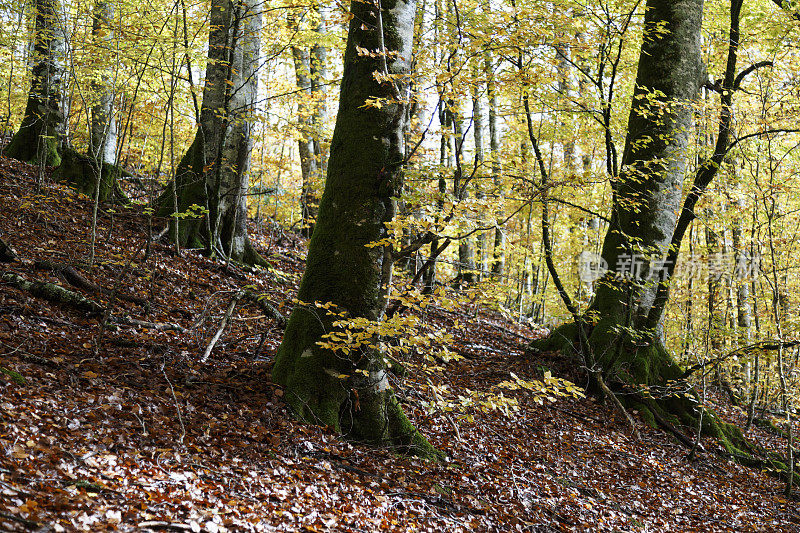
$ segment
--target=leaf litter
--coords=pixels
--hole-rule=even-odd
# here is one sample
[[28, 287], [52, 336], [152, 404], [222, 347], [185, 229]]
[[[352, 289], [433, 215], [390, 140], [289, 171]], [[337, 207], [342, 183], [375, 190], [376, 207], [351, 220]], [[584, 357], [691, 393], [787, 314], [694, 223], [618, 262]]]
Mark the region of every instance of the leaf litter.
[[[685, 450], [671, 438], [640, 423], [643, 441], [635, 442], [616, 412], [589, 399], [561, 398], [541, 404], [523, 388], [506, 392], [520, 407], [510, 417], [497, 410], [472, 410], [468, 419], [447, 411], [425, 409], [423, 404], [445, 389], [454, 399], [516, 377], [537, 378], [545, 367], [580, 384], [580, 375], [555, 353], [524, 357], [520, 340], [539, 334], [485, 309], [448, 311], [428, 308], [426, 319], [452, 333], [460, 358], [441, 363], [442, 371], [395, 380], [396, 389], [411, 419], [448, 458], [438, 465], [351, 443], [324, 428], [298, 423], [288, 414], [281, 389], [268, 377], [283, 330], [254, 303], [241, 302], [206, 364], [198, 362], [235, 292], [247, 287], [287, 316], [302, 273], [305, 240], [268, 222], [250, 228], [255, 242], [274, 267], [255, 275], [208, 259], [193, 250], [176, 257], [169, 246], [154, 244], [149, 259], [131, 255], [145, 244], [147, 219], [141, 208], [104, 207], [99, 211], [97, 265], [87, 266], [91, 201], [60, 185], [46, 182], [36, 194], [34, 168], [0, 157], [0, 234], [25, 259], [2, 267], [28, 279], [57, 283], [108, 306], [111, 295], [73, 288], [55, 272], [33, 269], [33, 261], [55, 261], [79, 266], [83, 275], [102, 286], [118, 283], [117, 290], [150, 302], [145, 307], [117, 297], [112, 314], [152, 324], [179, 324], [181, 331], [117, 323], [98, 336], [98, 318], [51, 303], [6, 285], [0, 285], [0, 365], [9, 372], [0, 373], [0, 531], [433, 531], [799, 531], [798, 504], [781, 496], [781, 481], [707, 453], [689, 463]], [[756, 428], [751, 436], [777, 450], [781, 442]], [[733, 418], [742, 414], [717, 396], [717, 407]], [[154, 218], [156, 232], [165, 223]]]

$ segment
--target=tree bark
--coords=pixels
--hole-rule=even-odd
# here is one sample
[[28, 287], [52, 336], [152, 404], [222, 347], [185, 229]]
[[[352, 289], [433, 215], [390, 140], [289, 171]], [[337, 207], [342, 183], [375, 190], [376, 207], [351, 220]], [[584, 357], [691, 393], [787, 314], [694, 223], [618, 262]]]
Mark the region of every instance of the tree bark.
[[61, 15], [61, 7], [58, 0], [36, 0], [35, 38], [32, 73], [32, 83], [23, 119], [20, 128], [11, 140], [5, 151], [5, 155], [19, 160], [47, 166], [59, 166], [61, 159], [60, 155], [64, 134], [64, 107], [63, 96], [67, 39], [66, 30]]
[[[411, 61], [416, 0], [385, 0], [381, 10], [379, 2], [353, 2], [345, 56], [339, 108], [331, 146], [329, 170], [298, 296], [302, 304], [293, 309], [273, 370], [273, 379], [286, 387], [286, 398], [296, 416], [305, 421], [326, 425], [352, 438], [375, 445], [390, 446], [425, 457], [435, 457], [436, 451], [408, 420], [388, 383], [384, 359], [375, 345], [352, 350], [347, 354], [322, 348], [317, 343], [325, 333], [342, 329], [333, 325], [335, 317], [314, 306], [314, 302], [331, 302], [349, 317], [377, 321], [383, 318], [392, 268], [389, 249], [365, 246], [388, 235], [385, 224], [395, 216], [395, 199], [402, 185], [403, 145], [408, 102], [406, 98]], [[358, 51], [384, 48], [389, 52], [376, 58]], [[391, 81], [379, 83], [373, 75], [376, 71], [391, 75]], [[368, 100], [382, 98], [381, 107], [369, 106]]]
[[171, 186], [157, 201], [160, 215], [184, 216], [187, 212], [196, 211], [180, 221], [178, 240], [181, 247], [204, 247], [212, 253], [219, 252], [233, 260], [248, 264], [265, 264], [263, 260], [251, 245], [247, 231], [247, 205], [248, 179], [252, 146], [251, 125], [257, 90], [257, 77], [255, 69], [259, 52], [259, 36], [261, 28], [261, 5], [253, 0], [214, 0], [211, 7], [211, 28], [209, 36], [209, 57], [198, 131], [192, 144], [181, 160], [176, 171], [177, 215], [174, 210]]
[[[500, 174], [499, 153], [499, 130], [497, 124], [497, 94], [494, 76], [494, 63], [490, 51], [486, 50], [484, 54], [485, 62], [484, 66], [487, 82], [489, 143], [494, 194], [502, 197], [502, 183]], [[492, 267], [492, 277], [496, 279], [502, 277], [505, 269], [505, 249], [506, 235], [499, 223], [495, 228]]]
[[300, 130], [300, 137], [298, 141], [298, 152], [300, 160], [302, 182], [300, 200], [300, 206], [302, 222], [302, 232], [309, 237], [313, 231], [314, 220], [316, 219], [319, 199], [316, 192], [318, 172], [318, 162], [315, 152], [315, 146], [313, 134], [313, 120], [311, 100], [311, 86], [310, 73], [311, 69], [310, 54], [307, 49], [293, 46], [292, 51], [294, 62], [297, 86], [302, 91], [298, 105], [298, 123]]
[[[719, 355], [723, 349], [724, 321], [721, 310], [722, 286], [722, 273], [718, 271], [721, 266], [721, 259], [725, 257], [724, 246], [720, 241], [719, 237], [709, 222], [705, 228], [705, 238], [706, 244], [708, 273], [707, 282], [707, 336], [708, 342], [706, 346], [711, 348], [715, 357]], [[710, 221], [714, 214], [712, 209], [706, 208], [706, 218]]]
[[[734, 261], [736, 265], [734, 273], [734, 279], [736, 294], [737, 322], [738, 331], [737, 340], [740, 345], [748, 344], [752, 337], [752, 312], [750, 304], [749, 281], [745, 275], [751, 259], [745, 251], [742, 236], [742, 220], [737, 218], [733, 223], [732, 234], [732, 244], [734, 251]], [[744, 212], [745, 204], [742, 199], [737, 198], [733, 204], [738, 212]], [[751, 362], [747, 362], [748, 376]]]
[[[648, 0], [645, 9], [645, 35], [642, 45], [620, 176], [612, 181], [612, 211], [602, 250], [602, 256], [610, 269], [599, 283], [594, 299], [585, 315], [587, 350], [606, 375], [627, 384], [663, 385], [682, 376], [682, 371], [665, 349], [660, 335], [645, 330], [664, 266], [663, 261], [670, 247], [681, 208], [683, 182], [686, 170], [688, 138], [692, 121], [692, 103], [699, 95], [702, 74], [700, 35], [704, 0]], [[673, 423], [696, 427], [696, 415], [693, 403], [681, 397], [668, 397], [646, 404], [628, 399], [629, 405], [635, 405], [645, 419], [654, 424], [659, 417]], [[571, 323], [556, 329], [540, 349], [580, 347], [578, 324]], [[705, 416], [704, 429], [713, 427], [712, 432], [723, 436], [714, 416]], [[653, 31], [663, 26], [664, 32]]]
[[[300, 206], [303, 225], [302, 230], [307, 237], [311, 235], [318, 210], [319, 196], [317, 191], [323, 182], [327, 163], [324, 151], [325, 145], [323, 133], [326, 116], [324, 81], [327, 74], [326, 64], [327, 50], [322, 44], [316, 43], [310, 49], [292, 45], [292, 52], [297, 86], [301, 90], [298, 105], [298, 120], [300, 137], [297, 141], [301, 166], [302, 184], [300, 199]], [[315, 30], [319, 39], [323, 34], [326, 26], [320, 4], [317, 8], [319, 20]], [[294, 16], [290, 14], [289, 27], [298, 33], [300, 28]]]
[[[114, 114], [114, 96], [112, 84], [106, 72], [100, 75], [100, 81], [95, 84], [96, 102], [92, 109], [90, 145], [90, 155], [100, 163], [116, 164], [117, 123]], [[100, 0], [95, 3], [94, 9], [92, 33], [97, 54], [102, 54], [108, 57], [114, 36], [112, 23], [114, 15], [114, 4], [104, 0]]]
[[[479, 66], [476, 60], [473, 64], [472, 105], [473, 116], [474, 166], [476, 176], [480, 177], [484, 160], [484, 119], [479, 89]], [[478, 281], [482, 279], [488, 267], [486, 231], [479, 231], [476, 238], [477, 261], [475, 261]], [[479, 201], [485, 198], [482, 181], [478, 179], [475, 184], [475, 196]], [[479, 211], [476, 222], [479, 227], [485, 226], [485, 219]]]

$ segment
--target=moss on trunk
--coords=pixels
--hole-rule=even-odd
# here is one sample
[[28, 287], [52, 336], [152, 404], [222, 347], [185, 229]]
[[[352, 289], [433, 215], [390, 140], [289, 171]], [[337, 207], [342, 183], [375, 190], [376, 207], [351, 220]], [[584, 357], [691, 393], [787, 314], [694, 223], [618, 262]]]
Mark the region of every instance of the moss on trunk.
[[[728, 456], [747, 466], [773, 469], [784, 477], [787, 470], [780, 455], [760, 448], [749, 442], [739, 427], [721, 420], [711, 408], [699, 408], [700, 395], [681, 380], [684, 372], [661, 342], [657, 340], [645, 346], [633, 342], [619, 331], [619, 327], [609, 320], [601, 320], [587, 328], [589, 345], [603, 371], [606, 380], [626, 408], [638, 411], [639, 417], [651, 427], [696, 433], [702, 415], [701, 435], [715, 439]], [[559, 351], [563, 353], [581, 355], [578, 348], [580, 344], [577, 323], [568, 322], [553, 330], [547, 337], [533, 341], [529, 346], [529, 350], [540, 351]]]
[[183, 247], [204, 248], [213, 254], [219, 253], [229, 260], [250, 265], [267, 265], [266, 261], [252, 248], [247, 231], [247, 203], [254, 114], [256, 107], [258, 77], [254, 69], [258, 64], [261, 23], [261, 5], [251, 0], [236, 2], [229, 0], [213, 0], [211, 6], [208, 57], [199, 125], [194, 141], [179, 163], [175, 180], [156, 201], [158, 215], [172, 217], [170, 237], [175, 238], [174, 224], [178, 224], [177, 241]]
[[306, 422], [326, 426], [349, 438], [375, 446], [388, 447], [398, 452], [438, 461], [442, 456], [413, 425], [403, 411], [393, 390], [389, 388], [386, 374], [388, 370], [380, 354], [370, 347], [350, 357], [323, 349], [316, 344], [323, 334], [334, 329], [331, 318], [311, 306], [297, 306], [292, 314], [272, 372], [272, 377], [276, 382], [285, 386], [285, 398], [297, 418]]
[[[175, 217], [178, 212], [188, 214], [179, 218], [178, 229], [178, 244], [183, 248], [204, 248], [209, 239], [205, 217], [211, 216], [209, 212], [202, 215], [202, 210], [210, 208], [208, 198], [207, 187], [204, 174], [203, 144], [200, 132], [198, 132], [193, 142], [180, 161], [175, 174], [174, 188], [178, 193], [177, 203], [175, 201], [172, 184], [168, 185], [163, 192], [155, 202], [156, 216]], [[170, 236], [174, 235], [174, 218], [170, 222]], [[194, 205], [201, 209], [191, 209]]]
[[[20, 128], [15, 134], [4, 151], [5, 156], [35, 165], [52, 166], [57, 166], [61, 164], [61, 157], [58, 150], [58, 140], [53, 132], [48, 132], [43, 125], [44, 120], [38, 120], [31, 110], [26, 109], [25, 117]], [[39, 105], [37, 101], [30, 99], [28, 103], [28, 107]]]
[[[93, 198], [97, 184], [97, 167], [90, 157], [80, 153], [71, 148], [67, 148], [63, 152], [60, 165], [53, 172], [53, 179], [67, 183], [79, 192], [83, 193]], [[128, 198], [119, 186], [118, 179], [122, 177], [128, 177], [133, 176], [115, 164], [103, 163], [100, 179], [99, 202], [106, 202], [114, 199], [124, 203], [128, 203]]]
[[33, 5], [35, 15], [34, 52], [31, 56], [31, 85], [25, 110], [21, 125], [5, 151], [6, 156], [37, 165], [56, 166], [60, 164], [59, 150], [63, 141], [65, 117], [63, 103], [67, 33], [63, 18], [63, 9], [59, 0], [34, 0]]
[[[221, 227], [214, 230], [220, 205], [218, 191], [207, 175], [203, 173], [204, 166], [202, 133], [198, 132], [192, 144], [182, 158], [176, 171], [175, 187], [178, 193], [177, 209], [178, 217], [178, 244], [183, 248], [210, 248], [209, 229], [220, 237], [217, 244], [233, 261], [249, 266], [268, 266], [268, 262], [253, 247], [246, 230], [247, 205], [245, 196], [240, 201], [244, 205], [231, 205], [228, 213], [220, 218]], [[157, 216], [171, 217], [169, 234], [171, 238], [174, 234], [175, 214], [175, 203], [172, 184], [170, 183], [155, 202]], [[242, 245], [231, 250], [229, 245], [234, 232], [244, 241]], [[234, 210], [238, 210], [241, 220], [235, 220]]]
[[[318, 343], [324, 334], [337, 330], [333, 319], [340, 319], [315, 306], [315, 302], [332, 303], [349, 317], [378, 321], [383, 318], [393, 265], [382, 246], [367, 246], [388, 236], [386, 223], [392, 220], [396, 210], [395, 199], [402, 185], [403, 146], [407, 104], [395, 96], [404, 93], [410, 66], [416, 0], [386, 0], [380, 15], [373, 3], [352, 3], [354, 17], [349, 29], [339, 109], [331, 145], [328, 174], [308, 252], [307, 265], [297, 296], [302, 303], [293, 310], [273, 370], [273, 380], [285, 386], [285, 396], [296, 416], [305, 421], [327, 425], [353, 439], [432, 459], [441, 456], [409, 421], [388, 383], [386, 362], [376, 346], [345, 347], [343, 351], [323, 348]], [[380, 58], [358, 54], [357, 48], [378, 49], [383, 46], [378, 34], [362, 24], [362, 20], [378, 20], [382, 17], [387, 49], [393, 52], [386, 65], [395, 76], [393, 83], [378, 83], [373, 74], [384, 66]], [[372, 99], [381, 99], [381, 105], [369, 105]]]

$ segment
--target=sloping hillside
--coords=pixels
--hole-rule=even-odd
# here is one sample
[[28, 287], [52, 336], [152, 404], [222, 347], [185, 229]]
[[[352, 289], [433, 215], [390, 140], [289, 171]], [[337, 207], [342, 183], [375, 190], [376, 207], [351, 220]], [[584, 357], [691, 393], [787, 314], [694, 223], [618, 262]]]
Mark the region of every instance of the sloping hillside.
[[[91, 201], [49, 181], [36, 190], [34, 168], [0, 157], [0, 237], [16, 250], [18, 261], [0, 264], [0, 487], [0, 531], [590, 531], [798, 531], [798, 505], [781, 497], [782, 483], [764, 474], [726, 461], [711, 453], [713, 442], [690, 463], [685, 449], [666, 435], [640, 424], [642, 441], [634, 441], [623, 420], [611, 410], [588, 399], [561, 399], [539, 405], [525, 389], [505, 393], [519, 402], [519, 412], [471, 409], [467, 418], [455, 412], [425, 410], [425, 403], [438, 399], [455, 402], [475, 391], [485, 392], [513, 375], [535, 380], [547, 369], [580, 382], [581, 376], [555, 354], [544, 354], [533, 360], [523, 355], [521, 345], [535, 334], [483, 309], [429, 310], [425, 320], [450, 329], [459, 359], [439, 362], [443, 370], [424, 377], [413, 374], [395, 384], [415, 424], [449, 457], [445, 463], [431, 464], [348, 443], [327, 430], [294, 422], [283, 405], [281, 389], [270, 382], [270, 368], [303, 266], [304, 241], [295, 234], [267, 224], [253, 230], [255, 241], [275, 268], [252, 274], [185, 250], [178, 258], [167, 244], [148, 244], [148, 220], [141, 210], [104, 206], [99, 211], [94, 265], [89, 267]], [[54, 283], [99, 305], [93, 310], [80, 303], [56, 303], [45, 285], [26, 286], [24, 281]], [[231, 307], [231, 317], [205, 362], [202, 357]], [[754, 433], [753, 437], [778, 447], [768, 434]], [[153, 233], [162, 230], [164, 221], [154, 221]], [[731, 416], [738, 416], [734, 408], [720, 406]]]

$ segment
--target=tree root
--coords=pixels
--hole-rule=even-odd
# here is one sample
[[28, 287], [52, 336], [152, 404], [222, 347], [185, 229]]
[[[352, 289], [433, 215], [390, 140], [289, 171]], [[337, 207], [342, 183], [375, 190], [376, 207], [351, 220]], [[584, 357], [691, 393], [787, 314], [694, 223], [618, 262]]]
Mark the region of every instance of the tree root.
[[0, 262], [4, 262], [8, 263], [17, 261], [18, 259], [17, 255], [11, 246], [7, 244], [4, 240], [0, 238]]
[[[65, 280], [75, 287], [83, 289], [92, 292], [110, 294], [112, 291], [101, 286], [87, 279], [81, 274], [71, 265], [41, 260], [34, 262], [34, 268], [40, 270], [52, 271], [63, 276]], [[116, 298], [133, 303], [146, 309], [150, 306], [148, 300], [136, 296], [117, 293]]]
[[[685, 427], [697, 430], [702, 419], [701, 434], [716, 439], [719, 445], [712, 451], [716, 454], [749, 467], [761, 469], [780, 479], [787, 480], [790, 471], [782, 454], [764, 449], [750, 442], [739, 427], [721, 421], [713, 410], [706, 408], [698, 408], [699, 397], [687, 384], [679, 394], [669, 393], [662, 397], [653, 397], [650, 392], [641, 393], [642, 386], [652, 386], [653, 391], [659, 388], [674, 389], [676, 384], [686, 382], [681, 377], [683, 372], [660, 346], [622, 346], [615, 354], [608, 336], [602, 331], [594, 331], [589, 340], [607, 349], [598, 363], [612, 368], [606, 370], [606, 376], [615, 376], [614, 381], [607, 381], [614, 392], [602, 390], [609, 398], [614, 397], [628, 409], [637, 409], [642, 420], [652, 427], [659, 428], [674, 436], [679, 443], [689, 449], [695, 449], [695, 441], [678, 428]], [[575, 354], [577, 350], [579, 332], [575, 323], [569, 323], [559, 327], [546, 338], [533, 341], [528, 348], [528, 352], [560, 351], [566, 355]], [[794, 473], [792, 482], [800, 487], [800, 475]], [[620, 357], [627, 357], [620, 364]]]
[[30, 281], [12, 272], [4, 272], [0, 277], [2, 281], [31, 294], [36, 297], [42, 298], [55, 303], [69, 306], [81, 311], [87, 312], [91, 315], [101, 315], [104, 311], [103, 306], [85, 297], [78, 293], [68, 290], [57, 284], [38, 281]]
[[276, 321], [278, 326], [282, 328], [286, 326], [288, 320], [277, 309], [258, 294], [249, 290], [245, 290], [242, 294], [243, 297], [250, 301], [254, 302], [266, 316], [272, 318]]

